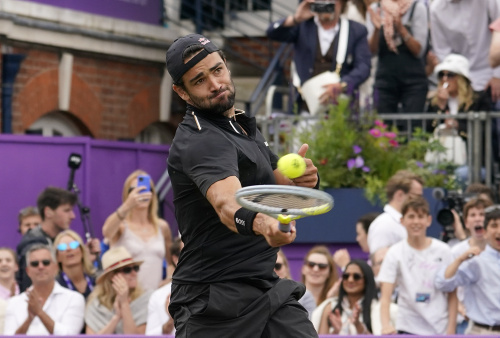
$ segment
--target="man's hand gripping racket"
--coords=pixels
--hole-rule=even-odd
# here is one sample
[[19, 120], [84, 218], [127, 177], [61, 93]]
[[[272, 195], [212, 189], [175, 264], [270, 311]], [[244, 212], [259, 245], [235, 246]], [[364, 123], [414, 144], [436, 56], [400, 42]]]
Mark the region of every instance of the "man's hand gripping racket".
[[236, 193], [236, 200], [241, 206], [250, 210], [268, 215], [275, 218], [279, 221], [279, 229], [283, 232], [290, 232], [290, 222], [294, 220], [308, 216], [320, 215], [326, 213], [332, 209], [334, 204], [332, 196], [322, 191], [308, 188], [293, 186], [271, 185], [260, 185], [241, 188]]

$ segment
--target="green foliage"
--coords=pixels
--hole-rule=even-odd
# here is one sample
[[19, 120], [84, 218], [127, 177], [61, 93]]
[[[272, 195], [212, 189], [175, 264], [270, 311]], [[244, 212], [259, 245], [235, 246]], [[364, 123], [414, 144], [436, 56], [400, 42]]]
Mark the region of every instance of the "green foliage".
[[364, 188], [367, 199], [374, 203], [378, 200], [385, 203], [386, 199], [384, 188], [388, 179], [399, 170], [406, 169], [421, 175], [425, 180], [427, 186], [439, 186], [449, 188], [456, 188], [454, 179], [451, 175], [455, 167], [449, 163], [444, 163], [437, 167], [424, 163], [424, 158], [427, 151], [435, 151], [442, 152], [446, 149], [437, 141], [428, 142], [430, 135], [417, 128], [408, 141], [397, 137], [397, 129], [389, 127], [376, 118], [376, 114], [356, 120], [350, 118], [349, 100], [341, 99], [337, 106], [332, 106], [327, 116], [316, 124], [299, 132], [300, 141], [310, 145], [307, 156], [311, 158], [317, 167], [320, 174], [322, 187], [339, 188], [353, 187], [358, 188]]

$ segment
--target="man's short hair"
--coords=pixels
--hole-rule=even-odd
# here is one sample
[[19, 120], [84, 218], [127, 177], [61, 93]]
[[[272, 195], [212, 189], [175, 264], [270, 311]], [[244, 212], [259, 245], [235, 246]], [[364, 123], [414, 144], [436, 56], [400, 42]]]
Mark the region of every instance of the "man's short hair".
[[492, 205], [493, 204], [491, 201], [480, 198], [473, 198], [467, 202], [464, 206], [463, 212], [463, 216], [464, 220], [468, 217], [469, 210], [473, 208], [484, 209]]
[[496, 220], [500, 219], [500, 205], [492, 205], [486, 208], [485, 209], [485, 215], [484, 224], [485, 230], [491, 220]]
[[430, 210], [429, 205], [426, 199], [422, 196], [411, 196], [410, 198], [406, 199], [402, 206], [402, 216], [404, 216], [411, 210], [412, 210], [418, 213], [418, 212], [422, 212], [426, 214], [426, 215], [430, 215]]
[[47, 187], [38, 197], [37, 202], [37, 206], [41, 216], [42, 220], [45, 220], [45, 207], [48, 207], [53, 210], [57, 209], [60, 205], [69, 204], [72, 206], [76, 204], [77, 198], [75, 194], [69, 191], [60, 188], [52, 187]]
[[28, 206], [20, 210], [18, 214], [18, 222], [20, 226], [22, 222], [25, 218], [32, 216], [39, 216], [40, 214], [37, 208], [32, 206]]
[[494, 199], [493, 192], [491, 188], [484, 184], [480, 183], [472, 183], [467, 186], [467, 187], [465, 191], [466, 194], [474, 194], [478, 195], [483, 194], [487, 195], [490, 199], [492, 202]]
[[176, 256], [179, 257], [180, 255], [182, 245], [182, 241], [180, 237], [176, 237], [178, 238], [175, 238], [170, 248], [170, 252], [172, 256]]
[[421, 176], [407, 170], [400, 170], [393, 175], [388, 181], [386, 185], [386, 195], [389, 202], [393, 199], [394, 195], [398, 190], [402, 190], [406, 195], [410, 191], [413, 181], [417, 181], [419, 183], [423, 186], [424, 185], [424, 181]]
[[372, 212], [361, 216], [357, 221], [357, 223], [360, 223], [367, 234], [371, 223], [381, 214], [378, 212]]
[[26, 254], [26, 266], [29, 266], [31, 253], [40, 250], [46, 250], [50, 253], [51, 259], [55, 264], [57, 262], [54, 250], [48, 245], [40, 243], [36, 243], [29, 247]]

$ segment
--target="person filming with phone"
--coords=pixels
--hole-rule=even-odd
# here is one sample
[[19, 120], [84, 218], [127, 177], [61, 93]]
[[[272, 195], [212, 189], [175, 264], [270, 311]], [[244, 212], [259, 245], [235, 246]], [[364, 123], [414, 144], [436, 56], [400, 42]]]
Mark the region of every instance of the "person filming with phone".
[[[324, 76], [326, 71], [332, 73], [329, 81], [323, 82], [319, 100], [321, 104], [335, 103], [338, 95], [344, 92], [351, 94], [370, 76], [371, 57], [367, 40], [367, 29], [362, 24], [349, 20], [339, 18], [346, 6], [347, 0], [303, 0], [298, 6], [294, 14], [272, 23], [267, 30], [267, 36], [271, 39], [282, 42], [293, 43], [294, 47], [293, 61], [296, 69], [296, 75], [292, 81], [309, 105], [311, 102], [303, 90], [306, 82], [312, 78], [318, 79], [318, 75]], [[317, 113], [311, 110], [312, 107], [308, 107], [311, 114]], [[343, 39], [344, 35], [348, 39]]]
[[134, 259], [145, 261], [138, 274], [138, 281], [144, 289], [156, 290], [162, 280], [163, 262], [165, 257], [169, 267], [173, 268], [170, 252], [170, 248], [172, 241], [171, 233], [168, 223], [158, 217], [158, 200], [153, 181], [147, 173], [141, 170], [136, 170], [127, 177], [124, 184], [122, 194], [122, 203], [106, 220], [103, 226], [103, 236], [109, 240], [110, 247], [123, 246], [130, 252]]

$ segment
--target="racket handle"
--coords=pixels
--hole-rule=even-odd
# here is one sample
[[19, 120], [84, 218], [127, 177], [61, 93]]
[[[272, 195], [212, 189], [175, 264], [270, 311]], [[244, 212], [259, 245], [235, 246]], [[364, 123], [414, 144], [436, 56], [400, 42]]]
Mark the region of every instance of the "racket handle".
[[279, 230], [283, 232], [290, 232], [291, 227], [289, 223], [287, 224], [281, 223], [280, 221], [279, 226]]

